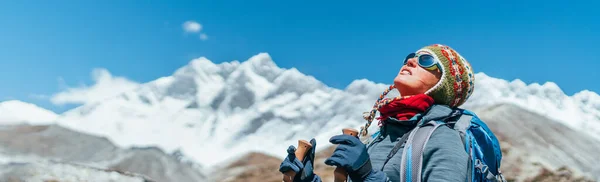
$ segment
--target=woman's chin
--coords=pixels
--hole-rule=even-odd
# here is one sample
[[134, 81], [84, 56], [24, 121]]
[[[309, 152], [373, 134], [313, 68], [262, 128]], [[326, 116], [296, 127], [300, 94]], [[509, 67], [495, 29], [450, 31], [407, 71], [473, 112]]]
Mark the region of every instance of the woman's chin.
[[408, 88], [408, 85], [406, 85], [399, 83], [401, 84], [395, 84], [395, 87], [399, 93], [403, 96], [405, 96], [405, 94], [409, 94], [409, 92], [407, 91], [411, 90], [409, 86]]
[[399, 82], [394, 81], [394, 86], [397, 90], [402, 96], [414, 95], [419, 93], [418, 88], [418, 86], [409, 82], [406, 82], [406, 80], [398, 80]]
[[409, 83], [411, 82], [410, 79], [405, 76], [399, 76], [395, 78], [394, 81], [395, 88], [399, 90], [402, 89], [409, 88], [411, 84]]

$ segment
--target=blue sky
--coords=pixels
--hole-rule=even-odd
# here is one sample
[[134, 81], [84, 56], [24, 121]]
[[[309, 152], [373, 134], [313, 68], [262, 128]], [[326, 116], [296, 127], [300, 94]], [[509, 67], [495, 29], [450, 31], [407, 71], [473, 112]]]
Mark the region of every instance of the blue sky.
[[[596, 47], [600, 41], [600, 16], [596, 13], [599, 2], [509, 1], [437, 1], [415, 2], [382, 1], [370, 3], [366, 1], [183, 1], [106, 1], [90, 3], [82, 1], [1, 1], [0, 9], [0, 100], [17, 99], [33, 103], [60, 113], [75, 105], [54, 105], [47, 97], [71, 87], [95, 84], [90, 75], [94, 68], [104, 68], [115, 76], [121, 76], [133, 81], [142, 83], [170, 74], [194, 58], [204, 56], [215, 62], [238, 60], [243, 61], [261, 52], [268, 52], [278, 65], [285, 68], [295, 67], [305, 74], [311, 75], [333, 87], [343, 88], [353, 80], [364, 78], [377, 82], [390, 83], [406, 54], [428, 44], [443, 43], [456, 49], [471, 62], [476, 72], [484, 72], [490, 76], [511, 80], [519, 78], [527, 83], [552, 81], [556, 83], [569, 95], [585, 89], [600, 92], [600, 85], [597, 80], [600, 54]], [[192, 19], [203, 25], [199, 33], [185, 33], [181, 24]], [[200, 34], [208, 35], [206, 40], [200, 39]]]

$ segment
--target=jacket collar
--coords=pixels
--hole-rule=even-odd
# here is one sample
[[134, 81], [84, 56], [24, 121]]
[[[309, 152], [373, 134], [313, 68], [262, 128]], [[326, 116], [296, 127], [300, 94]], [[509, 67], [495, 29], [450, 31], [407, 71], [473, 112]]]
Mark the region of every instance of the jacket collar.
[[410, 119], [406, 120], [401, 120], [391, 117], [389, 117], [383, 121], [384, 123], [381, 129], [381, 134], [384, 135], [395, 133], [401, 135], [409, 131], [413, 128], [417, 126], [417, 124], [423, 124], [429, 121], [447, 117], [453, 112], [453, 109], [445, 105], [434, 104], [430, 107], [423, 113], [418, 113]]

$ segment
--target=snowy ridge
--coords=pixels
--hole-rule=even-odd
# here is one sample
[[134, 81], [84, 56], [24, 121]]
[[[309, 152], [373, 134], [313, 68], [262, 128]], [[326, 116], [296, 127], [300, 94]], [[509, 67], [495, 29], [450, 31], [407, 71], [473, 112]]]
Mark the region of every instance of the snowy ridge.
[[554, 82], [547, 82], [542, 85], [535, 83], [527, 85], [519, 79], [509, 82], [505, 80], [490, 77], [482, 72], [476, 75], [476, 84], [474, 92], [468, 103], [463, 106], [467, 108], [473, 108], [479, 106], [487, 106], [500, 103], [511, 103], [544, 116], [555, 119], [576, 130], [584, 132], [600, 140], [600, 96], [593, 92], [585, 90], [570, 96], [566, 95]]
[[[341, 133], [341, 128], [352, 127], [357, 129], [364, 124], [362, 113], [370, 110], [374, 102], [387, 85], [370, 81], [365, 79], [355, 80], [343, 90], [328, 87], [313, 77], [305, 75], [294, 68], [289, 69], [279, 68], [267, 53], [260, 53], [243, 62], [234, 61], [216, 64], [205, 58], [194, 59], [187, 65], [175, 71], [173, 75], [160, 78], [112, 98], [92, 104], [87, 104], [64, 113], [57, 120], [59, 125], [83, 132], [104, 136], [120, 147], [145, 146], [158, 146], [169, 154], [179, 149], [184, 155], [208, 168], [219, 163], [251, 151], [262, 152], [273, 156], [285, 157], [285, 149], [290, 145], [296, 145], [298, 139], [317, 138], [318, 149], [324, 149], [330, 137]], [[573, 96], [567, 96], [553, 83], [527, 85], [519, 80], [510, 82], [477, 73], [475, 91], [464, 107], [471, 108], [509, 102], [544, 115], [555, 115], [560, 122], [591, 135], [600, 138], [600, 96], [592, 92], [583, 91]], [[369, 133], [374, 133], [377, 124], [373, 123]], [[392, 92], [389, 97], [399, 94]]]
[[[249, 151], [258, 151], [280, 156], [287, 146], [296, 142], [301, 138], [306, 140], [316, 136], [322, 146], [326, 144], [329, 137], [340, 132], [343, 127], [358, 127], [363, 124], [362, 113], [369, 110], [379, 93], [361, 95], [331, 88], [312, 77], [304, 75], [296, 69], [284, 69], [277, 67], [268, 54], [257, 54], [243, 63], [235, 61], [227, 63], [215, 64], [204, 58], [193, 60], [186, 66], [179, 69], [171, 76], [161, 78], [145, 84], [138, 88], [124, 93], [116, 97], [94, 104], [89, 104], [76, 108], [61, 115], [57, 121], [60, 125], [80, 131], [105, 136], [118, 145], [123, 147], [157, 145], [167, 152], [178, 150], [203, 165], [208, 166]], [[364, 80], [360, 80], [348, 86], [348, 90], [367, 89], [374, 83]], [[377, 89], [382, 90], [386, 87], [379, 84]]]
[[58, 116], [58, 115], [51, 111], [42, 108], [30, 103], [26, 103], [21, 101], [15, 100], [10, 100], [8, 101], [0, 102], [0, 124], [16, 124], [20, 123], [39, 124], [45, 124], [53, 122]]

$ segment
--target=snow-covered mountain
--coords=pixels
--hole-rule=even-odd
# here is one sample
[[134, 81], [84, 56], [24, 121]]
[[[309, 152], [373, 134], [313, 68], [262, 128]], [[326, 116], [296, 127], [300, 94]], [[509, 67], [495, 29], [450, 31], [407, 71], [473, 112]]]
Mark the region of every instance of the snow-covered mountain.
[[[104, 136], [121, 147], [142, 146], [157, 146], [169, 153], [177, 150], [207, 168], [251, 151], [261, 152], [284, 158], [286, 146], [296, 144], [298, 139], [309, 139], [315, 137], [321, 149], [327, 147], [329, 137], [341, 133], [341, 129], [347, 127], [358, 128], [364, 124], [362, 113], [370, 110], [375, 100], [387, 85], [363, 79], [355, 81], [342, 90], [329, 87], [312, 77], [303, 74], [294, 68], [286, 69], [278, 67], [267, 53], [260, 53], [243, 62], [234, 61], [216, 64], [205, 58], [193, 59], [189, 64], [175, 71], [173, 75], [160, 78], [114, 97], [94, 103], [84, 105], [64, 113], [56, 119], [59, 125], [83, 132]], [[474, 93], [464, 107], [475, 108], [502, 103], [513, 103], [533, 112], [555, 118], [561, 123], [596, 138], [600, 139], [600, 96], [590, 91], [583, 91], [572, 96], [567, 96], [553, 83], [527, 85], [519, 79], [511, 82], [490, 77], [479, 72], [476, 76], [476, 85]], [[372, 134], [376, 126], [375, 122], [370, 130]], [[393, 92], [390, 97], [398, 94]]]
[[[376, 98], [376, 93], [385, 88], [384, 84], [375, 84], [365, 80], [359, 80], [348, 86], [347, 90], [339, 90], [328, 87], [314, 78], [303, 74], [295, 69], [284, 69], [277, 67], [268, 54], [257, 55], [242, 63], [235, 61], [227, 63], [215, 64], [204, 58], [193, 60], [186, 66], [179, 69], [171, 76], [161, 78], [113, 98], [93, 104], [88, 104], [64, 113], [57, 120], [60, 125], [84, 132], [105, 136], [115, 143], [123, 147], [146, 145], [156, 145], [169, 152], [179, 149], [185, 154], [205, 166], [209, 166], [249, 151], [265, 152], [279, 156], [286, 146], [293, 144], [299, 139], [309, 139], [315, 136], [324, 145], [329, 137], [340, 132], [343, 127], [357, 127], [362, 124], [362, 112], [368, 111]], [[364, 90], [372, 94], [363, 94]]]
[[[358, 128], [364, 124], [362, 113], [370, 110], [375, 100], [387, 86], [363, 79], [354, 81], [343, 90], [331, 88], [312, 77], [303, 74], [294, 68], [286, 69], [278, 67], [267, 53], [260, 53], [243, 62], [234, 61], [216, 64], [204, 58], [195, 59], [185, 66], [177, 70], [172, 76], [163, 77], [109, 99], [75, 108], [59, 116], [57, 120], [60, 125], [85, 132], [105, 136], [121, 147], [156, 145], [168, 152], [180, 150], [183, 154], [208, 167], [249, 151], [255, 151], [283, 157], [287, 146], [293, 144], [299, 139], [316, 138], [320, 146], [328, 145], [328, 138], [341, 132], [344, 127]], [[534, 112], [554, 117], [562, 123], [600, 139], [600, 96], [592, 92], [584, 91], [572, 96], [567, 96], [553, 83], [527, 85], [518, 79], [511, 82], [490, 77], [479, 72], [476, 76], [476, 85], [474, 94], [465, 107], [473, 108], [501, 103], [514, 103]]]
[[0, 102], [0, 124], [14, 124], [19, 123], [40, 124], [44, 124], [51, 123], [59, 116], [53, 112], [40, 107], [33, 104], [20, 101], [16, 100], [10, 100], [8, 101]]

